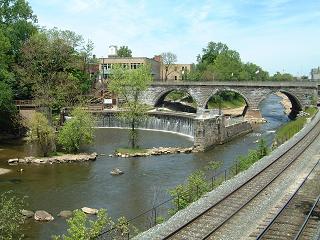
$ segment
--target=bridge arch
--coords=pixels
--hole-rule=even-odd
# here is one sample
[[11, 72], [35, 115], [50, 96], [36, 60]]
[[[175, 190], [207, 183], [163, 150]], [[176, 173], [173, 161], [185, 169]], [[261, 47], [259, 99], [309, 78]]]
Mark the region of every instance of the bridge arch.
[[271, 91], [267, 94], [262, 97], [258, 104], [259, 105], [260, 105], [262, 101], [272, 94], [275, 94], [279, 92], [285, 95], [289, 100], [291, 104], [291, 111], [288, 116], [290, 119], [294, 119], [296, 118], [298, 113], [304, 109], [301, 100], [293, 93], [285, 89], [280, 89], [278, 90], [273, 90]]
[[[196, 105], [194, 110], [192, 109], [186, 110], [186, 112], [195, 112], [198, 104], [197, 101], [197, 99], [195, 99], [192, 93], [193, 92], [188, 91], [188, 89], [184, 88], [180, 88], [174, 87], [165, 90], [156, 95], [156, 96], [153, 102], [154, 106], [155, 107], [159, 107], [165, 103], [165, 100], [167, 96], [171, 93], [175, 92], [181, 92], [187, 94], [193, 101]], [[188, 106], [186, 106], [186, 109], [188, 109]]]
[[249, 107], [251, 107], [251, 104], [247, 96], [242, 92], [236, 89], [230, 88], [217, 88], [209, 95], [208, 95], [204, 103], [204, 106], [202, 106], [206, 109], [208, 108], [208, 104], [210, 100], [214, 95], [224, 92], [232, 92], [240, 95], [244, 100], [246, 105], [243, 111], [242, 115], [245, 116], [246, 113]]

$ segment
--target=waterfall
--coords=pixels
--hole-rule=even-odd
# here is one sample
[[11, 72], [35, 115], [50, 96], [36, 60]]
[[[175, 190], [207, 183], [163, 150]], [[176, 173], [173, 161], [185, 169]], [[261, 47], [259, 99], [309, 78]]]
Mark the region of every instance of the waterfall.
[[[190, 137], [194, 137], [193, 119], [188, 117], [170, 115], [162, 114], [156, 114], [154, 115], [150, 115], [138, 124], [138, 129], [145, 129], [165, 131], [172, 132], [180, 134], [189, 136]], [[130, 127], [129, 123], [124, 121], [120, 119], [113, 113], [105, 113], [97, 118], [97, 127], [120, 128], [128, 128]]]

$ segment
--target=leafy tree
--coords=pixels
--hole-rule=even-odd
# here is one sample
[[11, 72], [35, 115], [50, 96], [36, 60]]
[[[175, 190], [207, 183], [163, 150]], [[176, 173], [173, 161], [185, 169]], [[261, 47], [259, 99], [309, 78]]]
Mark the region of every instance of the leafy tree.
[[27, 123], [28, 129], [29, 127], [28, 133], [27, 133], [30, 139], [30, 141], [36, 142], [38, 143], [43, 154], [43, 156], [48, 156], [48, 153], [55, 150], [55, 132], [52, 126], [50, 125], [48, 120], [43, 113], [38, 112], [37, 111]]
[[15, 129], [18, 123], [18, 113], [16, 107], [13, 103], [13, 94], [11, 88], [5, 83], [0, 81], [0, 128], [0, 132], [13, 132]]
[[93, 126], [94, 122], [93, 118], [90, 113], [89, 113], [82, 108], [78, 107], [71, 112], [71, 119], [66, 122], [60, 131], [58, 137], [58, 143], [61, 144], [64, 149], [68, 152], [78, 152], [81, 146], [85, 144], [89, 144], [92, 143], [94, 137]]
[[137, 132], [136, 128], [140, 121], [145, 118], [148, 109], [145, 104], [140, 103], [140, 98], [142, 95], [144, 90], [146, 90], [152, 81], [151, 69], [149, 65], [143, 65], [136, 69], [130, 69], [124, 68], [120, 66], [116, 66], [112, 69], [110, 81], [109, 86], [110, 91], [118, 94], [118, 97], [124, 99], [124, 104], [121, 106], [123, 111], [118, 116], [128, 122], [131, 128], [130, 131], [130, 142], [132, 148], [136, 148]]
[[260, 67], [255, 64], [251, 63], [244, 63], [246, 64], [242, 64], [242, 68], [240, 73], [239, 75], [239, 79], [243, 81], [264, 81], [269, 80], [269, 74]]
[[238, 80], [242, 65], [241, 62], [240, 56], [238, 52], [232, 50], [228, 50], [218, 55], [213, 65], [215, 80], [219, 80], [223, 81], [228, 80]]
[[276, 81], [293, 81], [294, 79], [294, 78], [291, 74], [287, 73], [280, 74], [282, 73], [278, 72], [274, 74], [271, 78], [271, 80]]
[[[219, 55], [229, 50], [228, 46], [227, 45], [220, 42], [217, 43], [213, 42], [209, 42], [207, 46], [207, 48], [203, 48], [202, 51], [203, 54], [197, 56], [197, 60], [199, 64], [203, 64], [203, 68], [207, 67], [205, 66], [207, 65], [216, 63], [215, 62], [215, 61]], [[203, 70], [202, 68], [199, 70]]]
[[20, 87], [20, 82], [19, 78], [15, 75], [14, 71], [14, 67], [16, 63], [20, 60], [20, 49], [22, 44], [33, 34], [37, 31], [37, 27], [35, 26], [37, 19], [27, 1], [23, 0], [2, 0], [0, 3], [0, 81], [5, 81], [15, 91], [14, 95], [18, 96], [22, 96], [28, 93], [27, 87]]
[[132, 57], [132, 51], [127, 47], [129, 46], [122, 46], [118, 49], [117, 53], [117, 56], [120, 57]]
[[169, 52], [165, 52], [161, 54], [161, 58], [162, 64], [164, 67], [165, 72], [164, 75], [164, 81], [167, 81], [169, 75], [174, 71], [174, 67], [173, 66], [177, 61], [177, 56], [173, 53]]
[[45, 106], [51, 109], [59, 109], [63, 106], [72, 106], [77, 103], [81, 94], [86, 92], [90, 89], [92, 80], [86, 68], [92, 46], [89, 42], [84, 54], [80, 49], [83, 41], [81, 36], [69, 31], [60, 31], [57, 29], [50, 30], [45, 30], [32, 36], [29, 40], [25, 42], [22, 48], [22, 52], [21, 61], [18, 69], [21, 76], [25, 79], [25, 83], [31, 85], [34, 93], [35, 98], [41, 106]]
[[24, 221], [22, 214], [20, 212], [25, 204], [23, 198], [19, 198], [11, 191], [0, 194], [0, 240], [11, 240], [22, 239], [23, 235], [22, 233], [21, 235], [22, 225]]
[[67, 235], [58, 236], [54, 236], [53, 239], [56, 240], [88, 240], [96, 238], [102, 231], [104, 229], [109, 225], [112, 224], [111, 218], [109, 217], [108, 216], [106, 210], [102, 209], [99, 210], [97, 216], [97, 220], [89, 220], [84, 212], [78, 209], [73, 212], [73, 217], [67, 220], [68, 228], [67, 233], [68, 231]]

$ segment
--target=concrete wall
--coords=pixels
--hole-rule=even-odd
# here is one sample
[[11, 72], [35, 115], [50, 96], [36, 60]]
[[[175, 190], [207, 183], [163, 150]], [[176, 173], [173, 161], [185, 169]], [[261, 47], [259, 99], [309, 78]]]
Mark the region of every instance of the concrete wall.
[[236, 137], [246, 134], [252, 131], [252, 127], [250, 123], [246, 121], [242, 122], [241, 122], [230, 125], [224, 128], [223, 129], [223, 134], [222, 136], [221, 143], [224, 143], [229, 141]]
[[199, 148], [201, 150], [205, 150], [219, 144], [222, 144], [229, 141], [238, 136], [246, 134], [252, 131], [252, 127], [250, 123], [246, 121], [237, 123], [227, 126], [226, 127], [223, 118], [223, 116], [217, 116], [213, 118], [201, 119], [194, 119], [194, 146]]

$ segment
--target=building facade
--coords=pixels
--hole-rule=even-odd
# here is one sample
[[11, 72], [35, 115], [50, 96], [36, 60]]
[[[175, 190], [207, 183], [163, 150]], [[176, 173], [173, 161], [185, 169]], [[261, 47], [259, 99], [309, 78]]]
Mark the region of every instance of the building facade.
[[173, 64], [168, 67], [166, 65], [162, 64], [161, 65], [161, 80], [164, 81], [180, 81], [187, 80], [187, 75], [192, 69], [193, 65], [191, 64]]
[[320, 67], [316, 68], [315, 68], [311, 70], [311, 80], [320, 80]]

